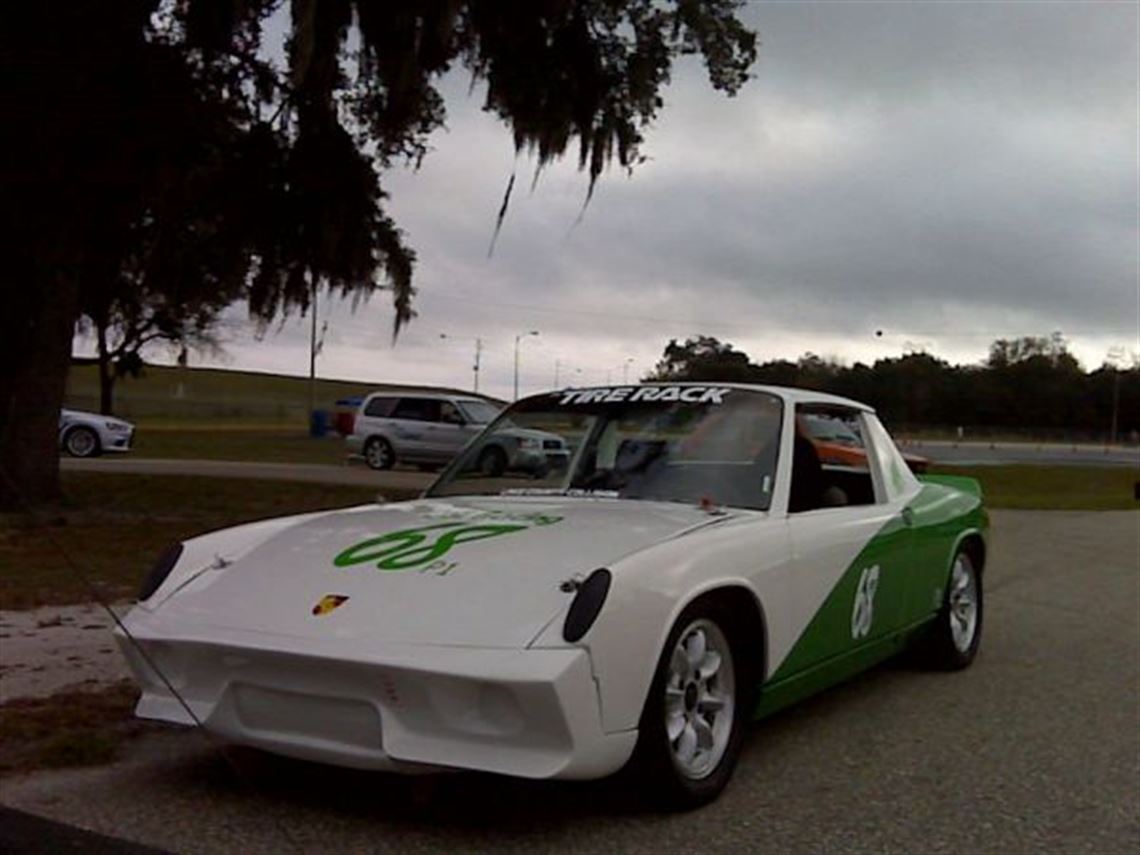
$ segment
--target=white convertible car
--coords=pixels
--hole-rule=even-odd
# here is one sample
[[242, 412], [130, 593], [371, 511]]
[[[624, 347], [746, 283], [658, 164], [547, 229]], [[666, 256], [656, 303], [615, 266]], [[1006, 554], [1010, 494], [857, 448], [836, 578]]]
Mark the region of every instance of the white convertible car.
[[[980, 640], [987, 520], [976, 481], [945, 476], [914, 476], [872, 410], [855, 402], [807, 391], [728, 384], [659, 384], [564, 390], [523, 399], [500, 416], [516, 426], [563, 436], [571, 452], [568, 465], [537, 478], [479, 466], [484, 445], [496, 435], [495, 421], [457, 457], [420, 499], [268, 520], [190, 539], [165, 551], [151, 572], [118, 640], [142, 687], [139, 716], [204, 727], [226, 739], [282, 754], [356, 767], [400, 771], [458, 767], [535, 778], [596, 778], [633, 764], [665, 803], [689, 807], [716, 797], [733, 772], [746, 724], [912, 646], [937, 668], [956, 669], [971, 663]], [[861, 466], [822, 465], [812, 442], [797, 432], [797, 417], [814, 414], [847, 420], [866, 447]]]

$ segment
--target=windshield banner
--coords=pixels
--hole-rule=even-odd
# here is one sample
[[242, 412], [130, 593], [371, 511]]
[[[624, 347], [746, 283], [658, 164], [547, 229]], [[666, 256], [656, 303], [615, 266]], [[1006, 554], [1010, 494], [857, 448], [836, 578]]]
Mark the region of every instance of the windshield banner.
[[695, 386], [625, 386], [565, 391], [559, 405], [634, 402], [682, 402], [700, 404], [721, 404], [725, 396], [733, 390], [723, 387]]

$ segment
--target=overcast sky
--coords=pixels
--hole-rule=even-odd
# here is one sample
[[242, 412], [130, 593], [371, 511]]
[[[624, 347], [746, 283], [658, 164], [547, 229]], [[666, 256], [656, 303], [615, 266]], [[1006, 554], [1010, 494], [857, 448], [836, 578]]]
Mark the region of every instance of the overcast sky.
[[[476, 337], [483, 341], [481, 391], [510, 398], [515, 335], [537, 329], [520, 344], [522, 392], [559, 384], [631, 380], [653, 367], [669, 339], [712, 334], [761, 361], [813, 352], [854, 362], [923, 349], [954, 362], [980, 362], [993, 338], [1063, 332], [1085, 367], [1097, 367], [1113, 345], [1140, 351], [1140, 190], [1138, 186], [1138, 7], [1136, 3], [973, 2], [929, 3], [752, 3], [743, 15], [763, 41], [753, 78], [735, 99], [714, 93], [697, 61], [678, 64], [659, 120], [646, 134], [646, 162], [629, 177], [617, 170], [604, 176], [579, 223], [587, 182], [572, 160], [546, 170], [529, 194], [534, 162], [514, 156], [509, 133], [481, 109], [480, 90], [468, 97], [466, 76], [445, 81], [449, 118], [420, 170], [386, 174], [389, 208], [418, 254], [416, 318], [391, 346], [391, 308], [384, 293], [356, 311], [325, 303], [319, 311], [330, 322], [317, 372], [322, 376], [377, 381], [434, 383], [470, 388]], [[244, 311], [233, 312], [225, 360], [197, 358], [191, 362], [297, 374], [308, 371], [308, 323], [292, 322], [257, 342], [245, 330]], [[494, 254], [487, 257], [496, 212], [513, 169], [520, 177]]]

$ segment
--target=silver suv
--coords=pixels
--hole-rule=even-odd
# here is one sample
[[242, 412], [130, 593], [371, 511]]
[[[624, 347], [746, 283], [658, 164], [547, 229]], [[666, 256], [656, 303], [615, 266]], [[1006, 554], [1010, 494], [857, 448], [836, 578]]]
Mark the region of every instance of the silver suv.
[[409, 394], [378, 392], [367, 396], [358, 410], [353, 433], [346, 438], [350, 452], [361, 455], [372, 469], [388, 469], [397, 462], [415, 464], [425, 468], [438, 467], [448, 462], [498, 414], [500, 408], [483, 399], [427, 393]]

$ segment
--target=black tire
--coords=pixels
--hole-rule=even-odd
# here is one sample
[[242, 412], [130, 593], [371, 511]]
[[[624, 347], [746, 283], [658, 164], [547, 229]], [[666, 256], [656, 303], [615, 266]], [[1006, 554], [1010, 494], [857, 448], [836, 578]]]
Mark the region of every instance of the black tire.
[[503, 474], [506, 469], [507, 463], [507, 457], [505, 452], [500, 448], [496, 446], [489, 446], [481, 452], [478, 461], [478, 466], [481, 473], [486, 476], [491, 477], [497, 477]]
[[364, 447], [364, 459], [369, 467], [376, 470], [388, 470], [395, 464], [395, 455], [389, 442], [381, 437], [373, 437], [367, 441]]
[[[972, 663], [979, 648], [983, 626], [984, 601], [980, 563], [975, 555], [963, 548], [955, 556], [950, 569], [942, 606], [935, 620], [921, 636], [917, 651], [921, 663], [932, 669], [950, 671], [963, 669]], [[971, 594], [975, 605], [972, 629], [968, 635], [969, 641], [965, 641], [968, 622], [963, 616], [963, 593]], [[965, 586], [961, 585], [963, 571], [970, 580]]]
[[69, 429], [65, 434], [63, 442], [64, 448], [70, 456], [81, 458], [98, 456], [102, 450], [98, 435], [93, 429], [82, 425], [78, 425]]
[[[629, 769], [637, 776], [656, 806], [672, 810], [689, 810], [708, 803], [718, 797], [730, 779], [737, 763], [755, 697], [752, 669], [742, 660], [744, 645], [740, 643], [741, 634], [737, 629], [739, 621], [735, 613], [723, 603], [715, 600], [698, 600], [684, 610], [670, 632], [658, 663], [640, 721], [638, 742]], [[720, 756], [706, 771], [694, 776], [681, 769], [682, 760], [677, 759], [680, 738], [671, 739], [667, 722], [666, 688], [670, 683], [674, 653], [683, 637], [696, 628], [709, 624], [718, 628], [730, 651], [733, 702], [726, 740]], [[682, 695], [682, 716], [690, 710], [690, 691], [686, 685]], [[717, 728], [716, 716], [728, 712], [723, 709], [713, 715], [711, 731]]]

